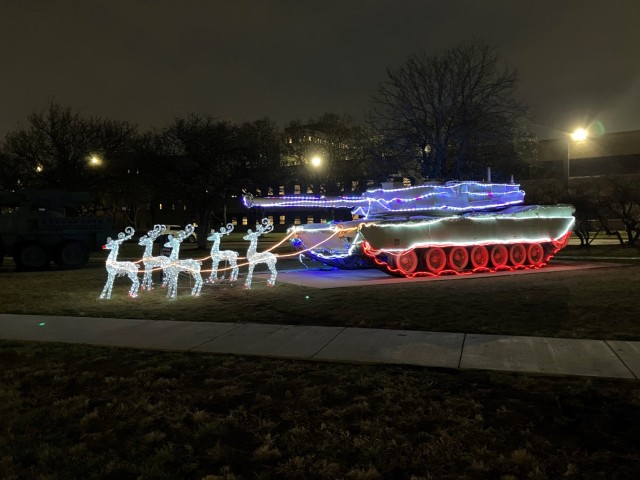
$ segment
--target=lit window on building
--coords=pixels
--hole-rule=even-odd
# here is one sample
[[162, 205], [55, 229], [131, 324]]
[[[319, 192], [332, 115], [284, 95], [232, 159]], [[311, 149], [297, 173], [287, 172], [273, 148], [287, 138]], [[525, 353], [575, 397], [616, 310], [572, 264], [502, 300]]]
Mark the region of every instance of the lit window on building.
[[359, 215], [355, 214], [353, 214], [352, 217], [353, 220], [358, 220], [360, 218]]
[[185, 211], [187, 210], [187, 206], [185, 204], [183, 207], [184, 212]]
[[279, 224], [281, 225], [285, 224], [286, 220], [286, 216], [284, 215], [280, 215], [279, 220]]
[[295, 225], [299, 225], [301, 224], [301, 220], [299, 216], [296, 216], [294, 219], [294, 223]]
[[282, 184], [280, 187], [279, 185], [279, 195], [285, 195], [285, 188]]
[[301, 193], [301, 189], [300, 185], [296, 184], [295, 186], [294, 184], [294, 194], [299, 194]]
[[274, 222], [274, 217], [272, 216], [268, 216], [269, 221], [272, 225]]
[[311, 186], [307, 186], [307, 190], [306, 193], [308, 194], [312, 194], [313, 192], [313, 190]]
[[257, 188], [256, 189], [256, 196], [260, 197], [261, 195], [262, 197], [262, 193], [261, 189]]
[[159, 205], [159, 210], [162, 210], [163, 208], [163, 206], [161, 202]]
[[247, 226], [248, 224], [248, 218], [245, 216], [243, 216], [242, 219], [242, 224], [243, 226]]
[[274, 194], [273, 188], [269, 186], [267, 194], [269, 196], [273, 196]]
[[403, 177], [403, 186], [406, 187], [410, 187], [411, 185], [411, 181], [410, 179], [405, 177], [404, 179]]
[[314, 223], [314, 219], [313, 215], [308, 215], [307, 219], [307, 223], [309, 224]]
[[320, 223], [327, 223], [327, 219], [322, 217], [320, 219]]
[[175, 210], [175, 204], [172, 204], [171, 207], [172, 210]]
[[351, 190], [352, 192], [357, 190], [358, 186], [358, 181], [352, 181], [351, 188]]
[[231, 220], [232, 225], [236, 226], [238, 224], [237, 220], [237, 217], [232, 217]]

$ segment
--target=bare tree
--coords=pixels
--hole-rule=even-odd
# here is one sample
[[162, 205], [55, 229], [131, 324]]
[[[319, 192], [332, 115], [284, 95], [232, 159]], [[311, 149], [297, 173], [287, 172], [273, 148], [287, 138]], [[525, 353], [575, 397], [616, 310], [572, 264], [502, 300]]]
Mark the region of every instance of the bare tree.
[[424, 53], [411, 55], [401, 67], [387, 70], [387, 80], [381, 84], [373, 99], [373, 108], [368, 117], [373, 127], [383, 140], [387, 156], [393, 155], [406, 162], [415, 162], [420, 165], [423, 175], [432, 178], [471, 178], [482, 174], [486, 166], [482, 164], [481, 152], [499, 145], [512, 144], [517, 135], [519, 121], [527, 109], [513, 97], [518, 78], [517, 71], [500, 65], [496, 51], [486, 44], [476, 43], [452, 48], [439, 55], [429, 56]]
[[110, 158], [123, 156], [129, 149], [133, 140], [137, 134], [137, 127], [128, 123], [97, 118], [85, 119], [67, 107], [51, 102], [43, 111], [32, 113], [28, 118], [28, 124], [7, 134], [4, 145], [4, 153], [14, 165], [19, 166], [20, 177], [17, 181], [22, 187], [45, 188], [65, 190], [93, 190], [99, 188], [104, 178], [105, 169], [93, 168], [89, 162], [92, 155], [98, 155], [107, 167]]
[[[604, 215], [605, 221], [611, 216], [615, 219], [621, 221], [627, 237], [627, 241], [630, 246], [635, 246], [640, 238], [640, 178], [636, 175], [623, 175], [619, 176], [612, 176], [604, 178], [604, 184], [597, 194], [597, 198], [600, 205], [605, 211]], [[608, 223], [604, 223], [608, 234], [612, 234], [609, 227]]]
[[156, 149], [158, 166], [164, 173], [164, 178], [169, 184], [165, 190], [168, 194], [175, 195], [175, 200], [187, 202], [198, 212], [198, 247], [206, 247], [206, 234], [209, 230], [210, 217], [218, 209], [222, 210], [222, 221], [227, 224], [226, 213], [227, 203], [231, 195], [239, 193], [241, 177], [237, 174], [243, 169], [238, 127], [232, 123], [218, 120], [210, 116], [193, 114], [183, 118], [176, 118], [173, 123], [156, 134]]

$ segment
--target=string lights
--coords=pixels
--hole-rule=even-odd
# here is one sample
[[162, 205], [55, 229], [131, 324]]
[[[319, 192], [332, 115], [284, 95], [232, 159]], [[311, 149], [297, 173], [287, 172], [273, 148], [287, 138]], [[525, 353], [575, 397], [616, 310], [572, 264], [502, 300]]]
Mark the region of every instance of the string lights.
[[168, 274], [166, 269], [169, 264], [169, 258], [166, 256], [153, 256], [153, 246], [156, 239], [166, 231], [166, 225], [155, 225], [153, 229], [149, 231], [146, 235], [140, 237], [138, 244], [145, 247], [142, 260], [145, 269], [141, 286], [143, 290], [149, 290], [153, 289], [153, 281], [152, 276], [155, 269], [163, 269], [163, 280], [162, 285], [167, 287], [168, 279]]
[[276, 255], [270, 252], [257, 252], [257, 247], [258, 237], [263, 234], [271, 232], [274, 227], [268, 218], [263, 218], [260, 225], [256, 225], [256, 230], [254, 233], [250, 228], [247, 232], [247, 235], [242, 238], [251, 243], [247, 251], [247, 259], [249, 263], [248, 273], [244, 285], [247, 290], [251, 288], [253, 272], [256, 265], [263, 263], [267, 265], [271, 273], [271, 275], [267, 282], [268, 286], [274, 286], [277, 275], [277, 271], [275, 266], [277, 261]]
[[213, 241], [210, 253], [212, 264], [211, 273], [208, 282], [213, 283], [218, 280], [217, 274], [219, 264], [222, 260], [230, 264], [231, 272], [229, 280], [232, 282], [237, 281], [239, 270], [237, 262], [239, 255], [237, 251], [225, 250], [221, 251], [219, 248], [222, 236], [230, 234], [234, 228], [233, 224], [227, 224], [227, 226], [220, 228], [219, 232], [215, 232], [212, 228], [210, 235], [206, 240]]
[[177, 287], [178, 277], [180, 272], [187, 272], [192, 276], [195, 282], [191, 292], [191, 296], [199, 296], [202, 287], [203, 281], [201, 274], [201, 262], [194, 259], [179, 259], [180, 244], [187, 238], [194, 233], [194, 229], [193, 225], [189, 224], [175, 236], [169, 235], [168, 239], [164, 246], [172, 249], [166, 269], [168, 273], [168, 288], [167, 297], [173, 299], [177, 297]]
[[[327, 265], [351, 268], [383, 263], [391, 273], [403, 273], [395, 265], [403, 265], [412, 272], [416, 269], [445, 269], [446, 264], [456, 271], [469, 271], [466, 264], [472, 256], [466, 248], [480, 247], [474, 253], [479, 258], [490, 255], [486, 247], [490, 247], [494, 259], [510, 255], [513, 266], [519, 267], [527, 260], [534, 266], [539, 266], [543, 245], [549, 245], [551, 249], [571, 232], [574, 224], [573, 207], [569, 205], [541, 206], [523, 206], [525, 192], [516, 184], [502, 184], [471, 182], [450, 182], [444, 185], [430, 184], [398, 188], [369, 190], [360, 197], [309, 197], [247, 198], [244, 204], [270, 208], [323, 208], [352, 207], [352, 214], [360, 219], [327, 225], [311, 224], [290, 228], [294, 248], [304, 249], [306, 255]], [[530, 259], [523, 259], [530, 250], [534, 252]], [[388, 266], [385, 257], [392, 260]]]
[[136, 231], [131, 227], [127, 227], [124, 232], [120, 232], [117, 239], [113, 240], [108, 236], [107, 242], [102, 248], [106, 250], [111, 250], [106, 260], [106, 268], [108, 275], [107, 281], [100, 295], [99, 299], [110, 299], [114, 281], [117, 276], [128, 276], [132, 283], [131, 287], [129, 291], [129, 296], [133, 298], [137, 297], [138, 290], [140, 284], [137, 276], [139, 267], [136, 263], [128, 261], [117, 261], [120, 245], [125, 241], [131, 238]]

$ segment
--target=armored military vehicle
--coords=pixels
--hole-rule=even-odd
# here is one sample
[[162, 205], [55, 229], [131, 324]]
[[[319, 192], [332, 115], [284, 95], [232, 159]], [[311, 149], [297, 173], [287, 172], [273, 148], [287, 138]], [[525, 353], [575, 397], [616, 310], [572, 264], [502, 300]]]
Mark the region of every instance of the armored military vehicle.
[[0, 192], [0, 266], [5, 256], [12, 256], [18, 269], [29, 270], [46, 268], [52, 260], [60, 267], [66, 269], [75, 269], [84, 267], [88, 261], [90, 251], [98, 251], [105, 242], [107, 237], [113, 234], [112, 221], [111, 217], [75, 216], [73, 211], [91, 200], [90, 194], [82, 192], [26, 191]]
[[392, 275], [411, 277], [453, 273], [457, 274], [542, 267], [567, 243], [575, 221], [572, 205], [524, 205], [524, 191], [515, 183], [504, 184], [463, 181], [465, 182], [431, 183], [409, 187], [393, 186], [370, 190], [359, 197], [322, 197], [300, 196], [255, 198], [245, 195], [245, 206], [261, 206], [266, 211], [282, 208], [351, 208], [355, 220], [325, 224], [316, 223], [294, 226], [289, 231], [293, 246], [306, 256], [330, 266], [347, 269], [377, 267]]

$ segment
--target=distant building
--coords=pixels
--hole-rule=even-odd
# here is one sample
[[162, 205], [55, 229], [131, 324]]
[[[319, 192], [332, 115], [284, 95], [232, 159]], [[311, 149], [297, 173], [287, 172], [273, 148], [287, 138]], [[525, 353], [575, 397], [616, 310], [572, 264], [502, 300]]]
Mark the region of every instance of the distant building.
[[574, 141], [570, 137], [545, 140], [541, 140], [538, 145], [537, 161], [531, 173], [531, 178], [563, 178], [567, 175], [565, 171], [567, 159], [569, 166], [569, 178], [575, 178], [614, 175], [640, 174], [640, 131], [634, 131], [610, 133], [595, 137], [590, 137], [581, 141]]

